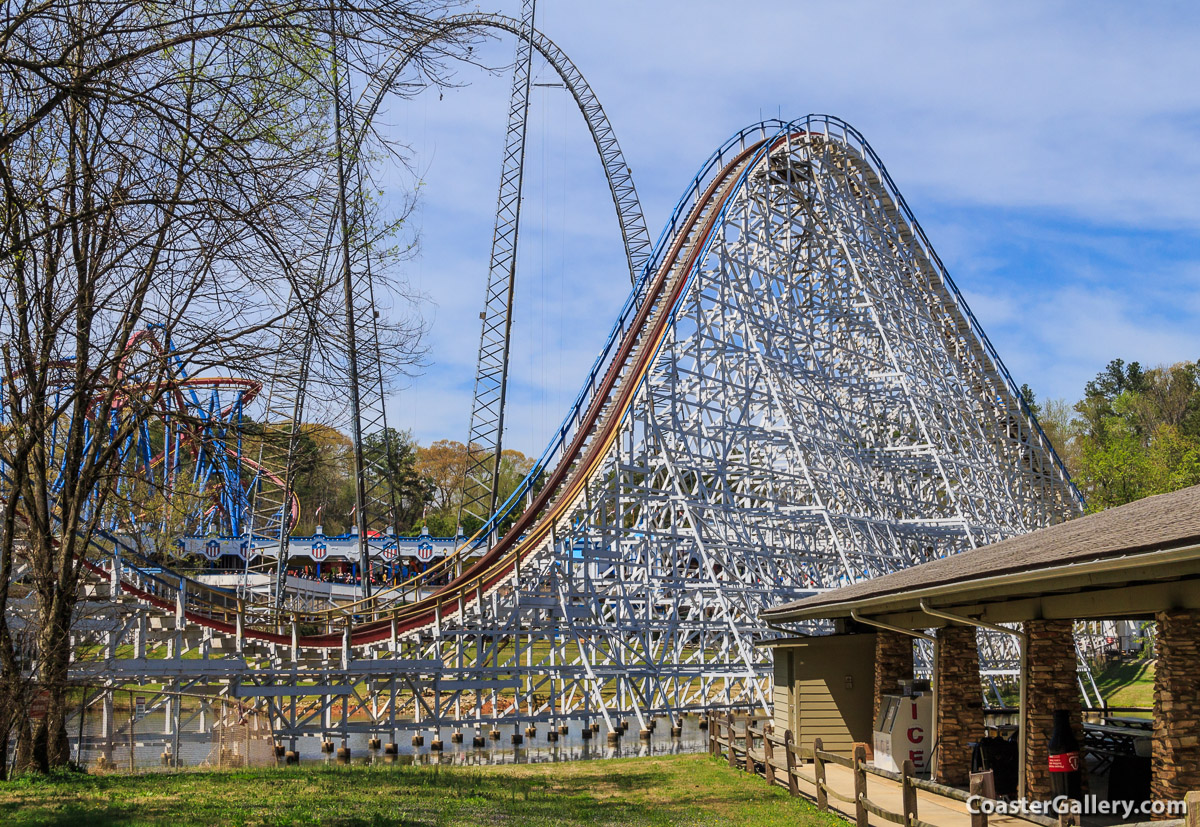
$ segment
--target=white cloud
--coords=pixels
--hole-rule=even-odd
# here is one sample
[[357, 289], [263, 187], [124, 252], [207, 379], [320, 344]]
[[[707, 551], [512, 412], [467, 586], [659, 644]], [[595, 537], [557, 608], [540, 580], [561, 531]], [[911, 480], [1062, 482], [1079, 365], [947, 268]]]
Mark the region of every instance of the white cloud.
[[1019, 299], [973, 292], [966, 296], [978, 319], [1018, 383], [1028, 382], [1041, 397], [1065, 398], [1072, 402], [1081, 397], [1084, 384], [1095, 376], [1113, 358], [1138, 361], [1147, 367], [1200, 358], [1200, 332], [1191, 319], [1172, 318], [1154, 300], [1131, 301], [1129, 295], [1106, 289], [1069, 286], [1023, 296]]

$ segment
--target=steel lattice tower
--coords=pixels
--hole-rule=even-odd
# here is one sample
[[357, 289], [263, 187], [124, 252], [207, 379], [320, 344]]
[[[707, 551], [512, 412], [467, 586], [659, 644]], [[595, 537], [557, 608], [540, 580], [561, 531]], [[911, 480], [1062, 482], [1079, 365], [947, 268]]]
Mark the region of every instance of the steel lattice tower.
[[535, 11], [535, 0], [524, 0], [510, 99], [508, 126], [500, 182], [484, 309], [480, 316], [482, 324], [473, 401], [467, 444], [470, 465], [466, 474], [458, 520], [461, 526], [464, 513], [484, 523], [497, 507], [499, 469], [501, 462], [517, 256], [533, 50], [532, 35]]

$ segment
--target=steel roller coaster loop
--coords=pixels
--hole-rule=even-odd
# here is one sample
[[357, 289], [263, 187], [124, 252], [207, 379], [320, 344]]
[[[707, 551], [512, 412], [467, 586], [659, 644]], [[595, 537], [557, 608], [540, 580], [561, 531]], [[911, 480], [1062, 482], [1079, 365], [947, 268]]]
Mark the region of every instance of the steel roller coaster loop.
[[[107, 391], [97, 391], [89, 401], [83, 423], [85, 442], [96, 436], [98, 410], [107, 400], [112, 412], [106, 426], [111, 434], [124, 411], [136, 405], [151, 404], [156, 415], [144, 418], [137, 428], [123, 438], [115, 459], [122, 472], [117, 491], [127, 495], [131, 486], [147, 484], [170, 499], [186, 455], [191, 464], [191, 478], [200, 495], [193, 497], [187, 522], [202, 533], [205, 526], [238, 536], [252, 486], [265, 484], [283, 487], [279, 474], [242, 455], [237, 443], [241, 413], [263, 389], [262, 382], [237, 376], [190, 376], [170, 341], [160, 341], [157, 328], [151, 327], [134, 333], [127, 341]], [[123, 516], [116, 514], [101, 527], [99, 550], [106, 555], [117, 549], [129, 561], [139, 560], [146, 568], [155, 564], [120, 534], [141, 529], [146, 514], [132, 511]], [[59, 399], [70, 393], [77, 360], [70, 357], [51, 366], [62, 375], [52, 385]], [[138, 361], [147, 357], [166, 378], [149, 379], [142, 375]], [[61, 466], [50, 490], [58, 491], [66, 480], [67, 468]], [[299, 500], [293, 494], [289, 509], [292, 523], [299, 517]], [[50, 442], [51, 451], [58, 452], [57, 421]], [[103, 571], [90, 560], [84, 563], [96, 573]], [[196, 591], [210, 591], [201, 584], [195, 584]], [[243, 477], [244, 470], [252, 475], [248, 484]]]
[[[158, 422], [162, 427], [174, 421], [175, 445], [168, 445], [164, 434], [163, 450], [145, 459], [144, 476], [149, 480], [155, 480], [155, 469], [164, 467], [161, 483], [170, 497], [171, 473], [167, 467], [182, 449], [187, 451], [196, 467], [195, 477], [206, 486], [210, 478], [215, 486], [203, 521], [211, 524], [214, 515], [219, 515], [225, 532], [239, 537], [248, 507], [251, 487], [267, 483], [282, 488], [283, 482], [278, 473], [243, 455], [240, 447], [242, 414], [263, 390], [263, 382], [242, 377], [215, 376], [190, 376], [170, 341], [161, 342], [154, 327], [134, 333], [125, 349], [125, 355], [116, 372], [115, 381], [120, 390], [118, 400], [131, 400], [137, 392], [158, 399]], [[153, 357], [165, 363], [172, 378], [150, 386], [139, 385], [132, 370], [132, 362], [138, 346], [145, 347]], [[290, 525], [299, 517], [299, 500], [293, 493], [290, 504]], [[150, 423], [142, 425], [140, 438], [144, 444], [151, 444]], [[253, 475], [248, 483], [243, 481], [243, 468]], [[205, 470], [203, 461], [207, 457], [212, 466]], [[231, 434], [237, 444], [230, 445]], [[207, 392], [208, 402], [201, 398]]]
[[[532, 32], [532, 46], [556, 72], [571, 95], [586, 123], [603, 165], [622, 234], [631, 283], [636, 283], [652, 253], [652, 246], [632, 176], [632, 171], [625, 159], [613, 129], [596, 95], [580, 71], [565, 53], [543, 33], [535, 28]], [[525, 37], [521, 20], [499, 14], [465, 14], [443, 18], [434, 26], [412, 38], [397, 50], [392, 66], [383, 68], [373, 86], [364, 91], [364, 97], [369, 99], [365, 117], [355, 139], [359, 147], [365, 139], [372, 120], [387, 97], [387, 92], [421, 50], [440, 41], [445, 41], [464, 31], [489, 30], [501, 31], [520, 37]]]

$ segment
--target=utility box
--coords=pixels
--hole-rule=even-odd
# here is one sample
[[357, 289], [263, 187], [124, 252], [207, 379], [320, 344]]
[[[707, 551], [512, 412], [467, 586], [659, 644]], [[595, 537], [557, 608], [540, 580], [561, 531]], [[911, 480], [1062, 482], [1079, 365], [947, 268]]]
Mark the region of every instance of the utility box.
[[900, 773], [904, 760], [911, 759], [917, 773], [929, 773], [933, 739], [932, 720], [932, 697], [928, 694], [883, 695], [873, 731], [874, 766]]
[[797, 746], [811, 749], [814, 738], [821, 737], [824, 750], [850, 756], [855, 742], [870, 743], [873, 709], [875, 638], [874, 633], [783, 639], [772, 644], [774, 655], [774, 725], [777, 733], [790, 728]]

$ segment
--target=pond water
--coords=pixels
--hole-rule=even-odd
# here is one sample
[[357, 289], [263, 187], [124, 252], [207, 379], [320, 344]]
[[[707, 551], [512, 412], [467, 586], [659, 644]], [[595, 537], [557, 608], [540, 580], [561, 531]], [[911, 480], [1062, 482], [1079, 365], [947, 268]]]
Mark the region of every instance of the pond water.
[[[368, 749], [370, 733], [351, 732], [342, 737], [335, 727], [324, 736], [336, 747], [349, 746], [352, 764], [443, 765], [475, 765], [552, 762], [701, 752], [707, 748], [707, 731], [699, 728], [700, 719], [694, 715], [683, 718], [681, 736], [671, 737], [669, 718], [659, 718], [648, 742], [639, 738], [636, 719], [630, 719], [630, 728], [615, 746], [608, 743], [603, 727], [589, 739], [582, 738], [584, 723], [580, 718], [562, 719], [569, 729], [554, 742], [547, 741], [548, 723], [538, 724], [536, 736], [526, 735], [525, 726], [501, 725], [499, 740], [490, 738], [491, 725], [483, 727], [484, 747], [473, 747], [474, 729], [463, 727], [464, 743], [451, 742], [451, 729], [445, 728], [439, 733], [444, 747], [440, 753], [432, 750], [433, 731], [423, 730], [424, 745], [412, 746], [412, 730], [396, 732], [397, 755], [385, 755], [382, 749]], [[77, 729], [70, 733], [74, 753], [90, 767], [107, 751], [109, 764], [116, 770], [164, 768], [163, 753], [167, 746], [178, 753], [178, 767], [216, 766], [223, 750], [238, 763], [249, 753], [251, 765], [274, 765], [275, 757], [268, 731], [241, 728], [223, 733], [200, 733], [197, 721], [184, 728], [177, 741], [173, 736], [164, 734], [166, 718], [162, 712], [151, 712], [135, 721], [131, 740], [128, 719], [117, 713], [111, 747], [102, 736], [100, 715], [89, 715], [84, 725], [81, 754]], [[322, 737], [316, 735], [282, 740], [284, 748], [297, 750], [301, 764], [338, 762], [335, 754], [322, 752]], [[520, 746], [510, 743], [514, 730], [524, 737]], [[391, 739], [386, 732], [379, 735], [384, 745]]]

